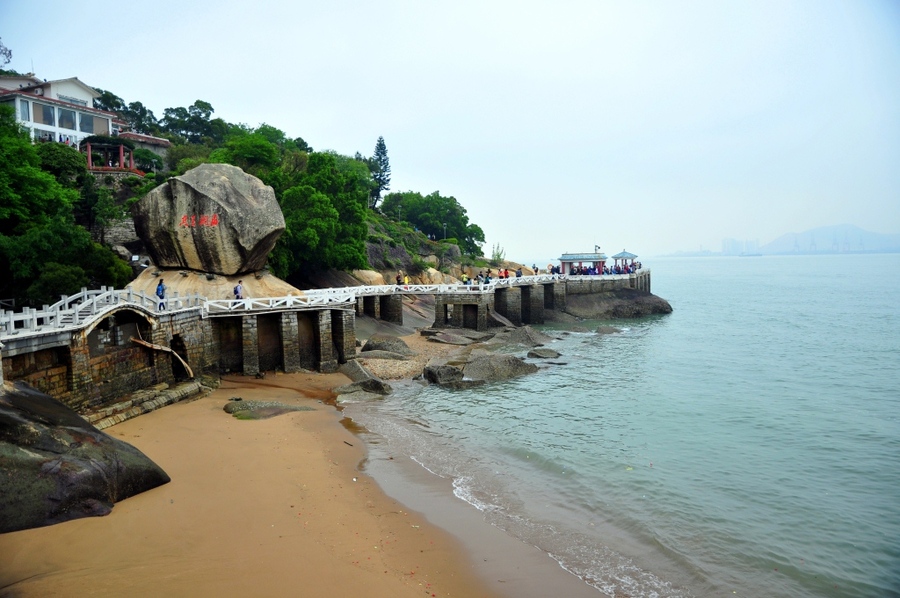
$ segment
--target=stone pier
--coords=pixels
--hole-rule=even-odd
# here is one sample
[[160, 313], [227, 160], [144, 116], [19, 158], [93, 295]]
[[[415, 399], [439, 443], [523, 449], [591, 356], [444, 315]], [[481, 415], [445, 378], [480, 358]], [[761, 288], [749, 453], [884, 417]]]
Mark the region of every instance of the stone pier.
[[494, 310], [517, 326], [523, 324], [523, 303], [525, 287], [504, 287], [495, 289], [494, 294]]
[[455, 328], [467, 328], [482, 331], [487, 330], [487, 316], [490, 297], [488, 294], [476, 293], [471, 294], [463, 293], [435, 295], [435, 317], [434, 328], [450, 327]]

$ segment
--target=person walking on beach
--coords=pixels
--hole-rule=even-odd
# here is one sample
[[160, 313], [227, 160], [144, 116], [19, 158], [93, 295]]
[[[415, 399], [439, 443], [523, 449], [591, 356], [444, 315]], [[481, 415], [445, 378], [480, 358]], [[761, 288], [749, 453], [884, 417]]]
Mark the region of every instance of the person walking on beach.
[[161, 278], [157, 286], [156, 291], [156, 295], [158, 298], [158, 311], [162, 311], [165, 307], [165, 297], [166, 287], [164, 284], [164, 279]]

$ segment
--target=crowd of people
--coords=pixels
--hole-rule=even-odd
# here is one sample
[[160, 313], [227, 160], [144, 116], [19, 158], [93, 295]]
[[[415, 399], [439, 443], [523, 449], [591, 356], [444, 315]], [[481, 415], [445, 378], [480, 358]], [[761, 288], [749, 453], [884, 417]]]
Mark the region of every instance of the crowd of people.
[[569, 275], [607, 275], [632, 274], [641, 268], [641, 262], [633, 262], [629, 264], [622, 263], [611, 266], [598, 267], [592, 266], [573, 266], [570, 268]]

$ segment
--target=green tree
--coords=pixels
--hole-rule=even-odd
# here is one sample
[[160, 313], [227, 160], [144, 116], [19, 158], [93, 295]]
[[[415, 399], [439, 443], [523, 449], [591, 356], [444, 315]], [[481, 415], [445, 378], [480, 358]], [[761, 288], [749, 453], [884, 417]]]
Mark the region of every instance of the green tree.
[[93, 100], [93, 108], [122, 114], [126, 109], [126, 105], [123, 99], [109, 91], [98, 88], [95, 88], [101, 95]]
[[381, 199], [382, 192], [390, 189], [391, 170], [386, 145], [383, 137], [379, 136], [371, 162], [372, 166], [372, 176], [376, 185], [371, 194], [370, 208], [375, 209], [378, 203]]
[[150, 135], [159, 135], [161, 130], [159, 123], [152, 111], [147, 108], [140, 102], [132, 102], [122, 111], [122, 115], [128, 123], [132, 130], [138, 133]]
[[[64, 187], [49, 173], [40, 169], [41, 157], [27, 135], [18, 127], [11, 107], [0, 107], [0, 297], [14, 297], [24, 302], [34, 304], [42, 298], [30, 295], [31, 290], [43, 292], [57, 289], [60, 276], [33, 287], [44, 274], [50, 262], [73, 268], [75, 276], [67, 278], [71, 284], [81, 280], [75, 268], [81, 268], [91, 285], [109, 285], [122, 286], [130, 279], [131, 269], [108, 249], [92, 242], [88, 231], [74, 223], [73, 207], [80, 196], [77, 189]], [[74, 292], [79, 288], [71, 288], [66, 292]]]
[[40, 158], [40, 168], [44, 171], [50, 173], [63, 187], [75, 188], [79, 185], [82, 177], [88, 174], [86, 156], [73, 147], [59, 143], [42, 143], [35, 146], [35, 150]]
[[138, 148], [133, 151], [136, 166], [143, 171], [158, 171], [163, 169], [163, 161], [161, 157], [155, 153], [145, 148]]
[[2, 38], [0, 38], [0, 68], [5, 67], [10, 62], [12, 58], [12, 54], [11, 50], [2, 43]]
[[434, 240], [456, 239], [462, 251], [467, 254], [478, 255], [485, 240], [483, 231], [478, 225], [470, 223], [465, 208], [453, 197], [443, 197], [436, 191], [426, 197], [417, 192], [392, 193], [386, 196], [382, 205], [382, 212], [389, 214], [397, 213], [398, 207], [405, 219]]

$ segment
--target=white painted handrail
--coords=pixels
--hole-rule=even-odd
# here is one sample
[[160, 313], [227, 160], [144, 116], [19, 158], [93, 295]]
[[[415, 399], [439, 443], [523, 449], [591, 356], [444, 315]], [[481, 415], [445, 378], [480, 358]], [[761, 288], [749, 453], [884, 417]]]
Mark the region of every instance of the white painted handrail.
[[237, 300], [211, 300], [199, 295], [180, 297], [177, 292], [163, 300], [143, 292], [134, 292], [131, 287], [121, 290], [104, 287], [94, 290], [83, 289], [75, 295], [62, 297], [58, 302], [40, 309], [23, 308], [22, 312], [0, 311], [0, 339], [23, 335], [45, 334], [82, 328], [109, 312], [126, 305], [134, 306], [150, 312], [169, 312], [187, 309], [200, 309], [202, 316], [275, 311], [295, 309], [311, 309], [352, 304], [360, 297], [373, 296], [402, 295], [485, 294], [500, 288], [550, 283], [568, 280], [578, 281], [593, 280], [621, 280], [648, 273], [650, 269], [643, 269], [634, 274], [573, 276], [556, 274], [544, 274], [503, 279], [492, 279], [490, 283], [404, 285], [364, 285], [349, 287], [306, 290], [300, 295], [289, 295], [284, 297], [252, 298]]

